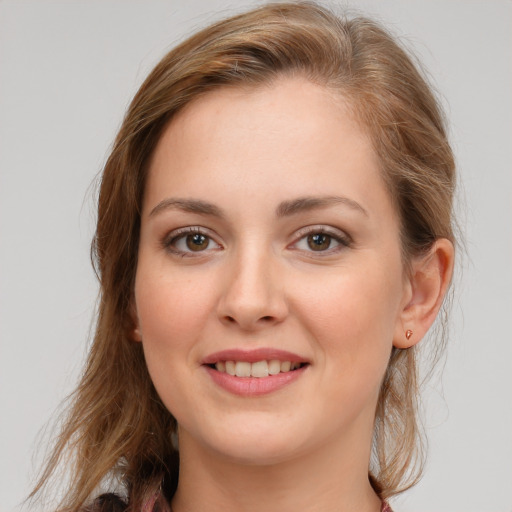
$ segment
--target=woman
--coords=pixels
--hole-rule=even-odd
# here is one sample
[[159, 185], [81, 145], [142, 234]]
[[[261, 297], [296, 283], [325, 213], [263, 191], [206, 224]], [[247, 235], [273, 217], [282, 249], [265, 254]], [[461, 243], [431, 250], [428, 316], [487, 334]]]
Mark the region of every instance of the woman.
[[[386, 510], [385, 500], [416, 483], [422, 462], [416, 413], [417, 383], [416, 344], [425, 336], [441, 307], [450, 282], [454, 258], [452, 216], [454, 164], [439, 108], [428, 86], [404, 51], [379, 27], [366, 19], [342, 20], [312, 3], [270, 5], [218, 23], [195, 35], [166, 55], [145, 81], [130, 106], [102, 176], [94, 251], [102, 290], [96, 335], [69, 418], [36, 491], [48, 481], [67, 449], [72, 448], [76, 462], [71, 487], [61, 510], [311, 510]], [[121, 483], [119, 494], [107, 493], [93, 499], [98, 486], [112, 480]]]

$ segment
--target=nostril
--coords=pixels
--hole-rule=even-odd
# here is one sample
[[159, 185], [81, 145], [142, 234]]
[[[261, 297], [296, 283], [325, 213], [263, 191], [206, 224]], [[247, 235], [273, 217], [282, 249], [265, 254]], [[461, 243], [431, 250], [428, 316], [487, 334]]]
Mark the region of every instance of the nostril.
[[269, 321], [272, 321], [273, 317], [271, 316], [264, 316], [260, 319], [267, 322]]

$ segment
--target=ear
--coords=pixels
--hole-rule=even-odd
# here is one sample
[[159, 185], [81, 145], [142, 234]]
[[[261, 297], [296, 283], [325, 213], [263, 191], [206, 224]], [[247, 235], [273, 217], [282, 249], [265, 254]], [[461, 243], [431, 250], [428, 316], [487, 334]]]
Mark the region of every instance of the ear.
[[412, 260], [410, 274], [407, 278], [403, 308], [400, 314], [400, 318], [397, 323], [393, 346], [403, 349], [413, 346], [423, 338], [434, 321], [438, 313], [450, 283], [453, 271], [454, 259], [454, 248], [452, 243], [444, 237], [436, 241], [428, 253], [417, 257]]
[[132, 340], [136, 342], [142, 342], [142, 335], [140, 331], [139, 327], [134, 327], [132, 331]]
[[139, 322], [135, 304], [134, 300], [132, 298], [132, 304], [130, 308], [130, 322], [129, 335], [132, 341], [138, 342], [142, 342], [142, 335]]

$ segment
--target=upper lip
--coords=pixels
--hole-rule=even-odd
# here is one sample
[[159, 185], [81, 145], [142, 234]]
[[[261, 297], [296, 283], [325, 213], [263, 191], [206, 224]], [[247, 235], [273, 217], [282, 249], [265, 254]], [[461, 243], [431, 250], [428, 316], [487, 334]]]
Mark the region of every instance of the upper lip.
[[228, 349], [213, 353], [207, 356], [203, 359], [202, 364], [209, 365], [214, 364], [220, 361], [239, 361], [252, 363], [265, 360], [274, 360], [296, 362], [306, 363], [309, 362], [306, 358], [294, 353], [274, 348], [260, 348], [251, 350], [243, 349]]

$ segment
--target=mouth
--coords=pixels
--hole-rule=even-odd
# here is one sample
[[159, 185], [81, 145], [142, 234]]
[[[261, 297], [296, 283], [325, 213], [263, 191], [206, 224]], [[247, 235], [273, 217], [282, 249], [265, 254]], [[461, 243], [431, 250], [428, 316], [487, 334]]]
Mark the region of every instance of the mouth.
[[297, 354], [277, 349], [261, 348], [252, 350], [242, 350], [236, 349], [226, 350], [209, 355], [202, 361], [202, 365], [207, 371], [214, 383], [230, 393], [247, 397], [265, 395], [279, 390], [302, 378], [311, 363], [307, 359]]
[[245, 378], [253, 377], [258, 378], [263, 378], [271, 376], [295, 371], [309, 364], [305, 362], [288, 361], [282, 361], [275, 359], [269, 360], [262, 360], [254, 362], [227, 360], [222, 360], [207, 366], [219, 372], [238, 377]]

